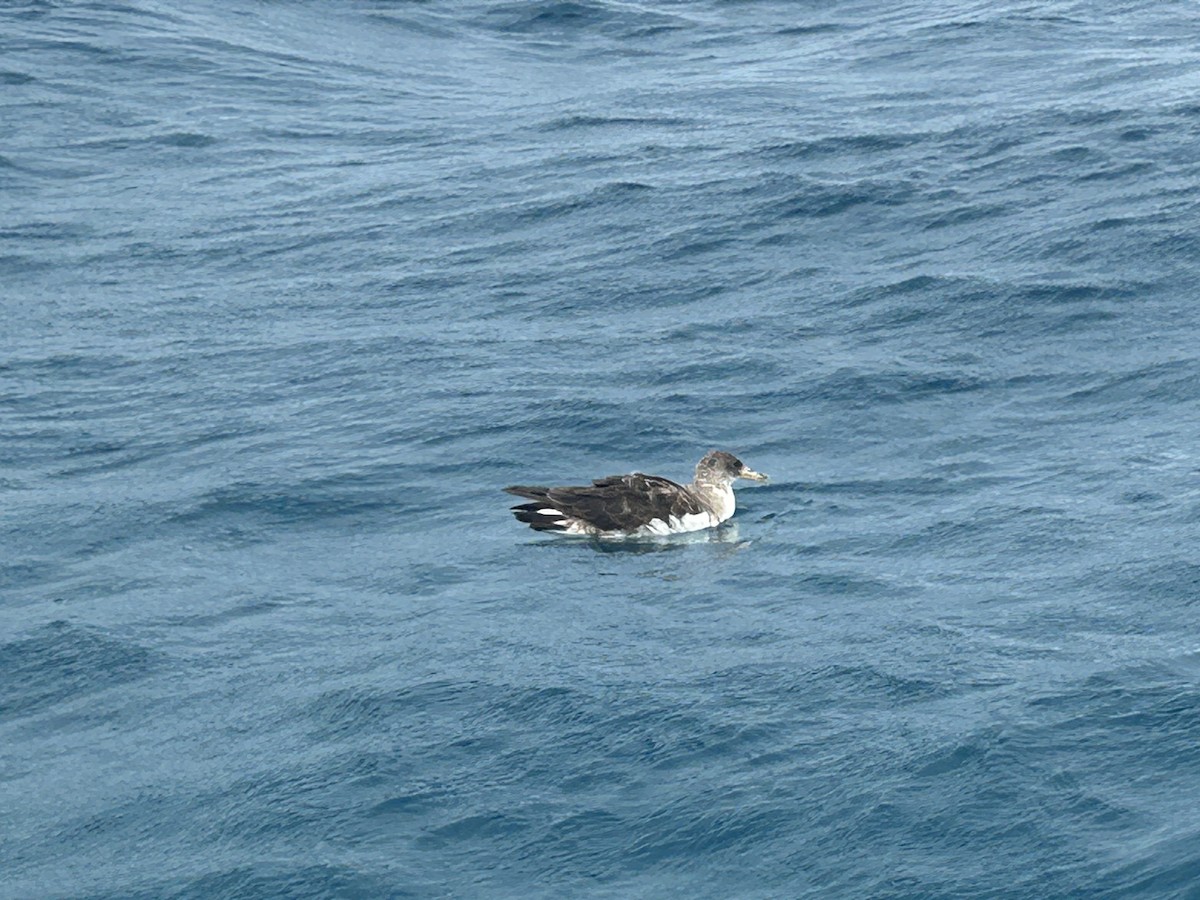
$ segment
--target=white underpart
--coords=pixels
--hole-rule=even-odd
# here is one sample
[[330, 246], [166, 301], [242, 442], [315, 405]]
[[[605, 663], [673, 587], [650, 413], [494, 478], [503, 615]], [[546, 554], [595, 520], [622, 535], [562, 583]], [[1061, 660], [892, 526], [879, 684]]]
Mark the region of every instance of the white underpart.
[[719, 524], [721, 520], [708, 511], [698, 513], [686, 514], [681, 517], [670, 516], [666, 521], [657, 517], [640, 528], [637, 533], [649, 535], [665, 535], [691, 532], [706, 529]]
[[[733, 515], [736, 509], [736, 501], [731, 482], [727, 481], [719, 484], [695, 484], [692, 489], [701, 496], [703, 503], [715, 520], [710, 524], [714, 525], [725, 521]], [[707, 525], [699, 527], [712, 527]]]

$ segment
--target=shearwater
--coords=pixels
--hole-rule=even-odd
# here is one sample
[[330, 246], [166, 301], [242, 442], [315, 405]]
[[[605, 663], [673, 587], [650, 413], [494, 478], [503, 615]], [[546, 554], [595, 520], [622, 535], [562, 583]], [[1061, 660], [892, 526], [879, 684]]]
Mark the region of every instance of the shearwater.
[[731, 517], [736, 507], [732, 484], [738, 478], [766, 482], [767, 476], [752, 470], [729, 452], [712, 450], [698, 462], [691, 485], [683, 485], [663, 477], [638, 473], [605, 477], [585, 486], [542, 487], [517, 485], [505, 488], [506, 492], [534, 501], [511, 507], [515, 517], [537, 531], [579, 535], [615, 536], [663, 535], [696, 531], [718, 525]]

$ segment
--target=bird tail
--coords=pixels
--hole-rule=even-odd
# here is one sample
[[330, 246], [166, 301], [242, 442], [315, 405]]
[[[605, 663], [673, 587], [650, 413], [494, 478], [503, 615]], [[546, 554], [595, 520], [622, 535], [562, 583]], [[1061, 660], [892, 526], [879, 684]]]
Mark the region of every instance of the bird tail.
[[536, 531], [565, 531], [570, 524], [566, 514], [554, 506], [548, 498], [549, 488], [526, 486], [511, 486], [504, 489], [508, 493], [535, 501], [514, 506], [511, 509], [517, 520], [527, 524]]

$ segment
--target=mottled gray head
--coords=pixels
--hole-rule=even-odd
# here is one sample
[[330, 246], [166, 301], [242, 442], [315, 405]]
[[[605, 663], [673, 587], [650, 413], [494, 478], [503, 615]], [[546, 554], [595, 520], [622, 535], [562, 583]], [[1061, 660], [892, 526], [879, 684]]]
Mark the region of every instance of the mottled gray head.
[[712, 484], [729, 483], [738, 478], [744, 478], [759, 481], [767, 481], [767, 476], [749, 469], [743, 462], [729, 452], [713, 450], [706, 454], [696, 467], [695, 478], [697, 482], [703, 482]]

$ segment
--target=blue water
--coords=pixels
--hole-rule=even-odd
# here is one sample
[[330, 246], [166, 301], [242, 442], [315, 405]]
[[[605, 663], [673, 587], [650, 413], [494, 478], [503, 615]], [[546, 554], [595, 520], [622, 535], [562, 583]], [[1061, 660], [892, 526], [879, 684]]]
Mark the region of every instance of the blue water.
[[[1200, 16], [1189, 2], [694, 2], [29, 2], [0, 6], [0, 894], [6, 898], [323, 897], [1200, 898], [1200, 518]], [[730, 449], [774, 481], [744, 488], [731, 524], [687, 539], [608, 544], [539, 537], [510, 518], [507, 483], [568, 483], [638, 469], [681, 479], [709, 447]]]

